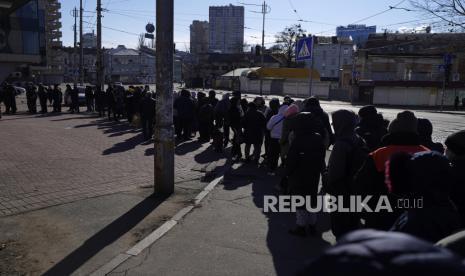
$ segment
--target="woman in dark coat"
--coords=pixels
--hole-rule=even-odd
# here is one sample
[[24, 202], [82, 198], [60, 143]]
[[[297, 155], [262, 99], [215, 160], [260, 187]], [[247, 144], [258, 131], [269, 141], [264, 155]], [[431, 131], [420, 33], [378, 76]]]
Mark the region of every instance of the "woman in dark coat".
[[[246, 160], [247, 162], [252, 161], [257, 164], [259, 160], [261, 151], [266, 123], [265, 116], [261, 112], [257, 110], [257, 107], [255, 103], [252, 102], [248, 104], [248, 109], [242, 121], [243, 126], [244, 130], [245, 154]], [[254, 147], [252, 159], [250, 157], [250, 149], [253, 144]]]
[[[323, 137], [316, 132], [319, 124], [315, 123], [319, 120], [311, 113], [300, 113], [295, 117], [296, 124], [302, 127], [294, 130], [294, 139], [289, 149], [285, 165], [285, 173], [288, 179], [289, 191], [292, 196], [311, 196], [312, 207], [316, 201], [316, 197], [318, 193], [318, 188], [320, 179], [320, 175], [325, 166], [325, 158], [326, 150]], [[292, 235], [307, 236], [307, 230], [309, 234], [314, 234], [317, 217], [317, 213], [310, 213], [304, 208], [296, 210], [296, 221], [297, 227], [289, 231]]]

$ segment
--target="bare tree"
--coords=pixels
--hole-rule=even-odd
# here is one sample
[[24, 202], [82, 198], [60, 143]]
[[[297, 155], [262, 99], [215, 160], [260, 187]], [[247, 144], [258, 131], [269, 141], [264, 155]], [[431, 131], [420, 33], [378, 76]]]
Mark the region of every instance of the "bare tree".
[[143, 33], [141, 33], [138, 38], [138, 50], [141, 50], [144, 46], [145, 48], [145, 34]]
[[294, 24], [294, 25], [286, 27], [283, 31], [279, 32], [276, 36], [276, 42], [277, 44], [273, 47], [275, 51], [278, 51], [283, 54], [286, 58], [287, 66], [292, 67], [295, 63], [295, 52], [296, 42], [301, 38], [306, 36], [306, 31], [302, 28], [300, 24]]
[[450, 31], [458, 28], [465, 29], [465, 0], [410, 0], [411, 5], [417, 9], [424, 12], [429, 15], [432, 15], [447, 23]]

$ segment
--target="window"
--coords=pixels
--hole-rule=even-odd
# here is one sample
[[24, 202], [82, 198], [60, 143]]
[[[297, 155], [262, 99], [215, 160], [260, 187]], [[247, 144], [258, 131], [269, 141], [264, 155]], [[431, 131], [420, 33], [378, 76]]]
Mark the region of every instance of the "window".
[[348, 48], [344, 48], [344, 55], [348, 55], [349, 53], [349, 49]]
[[333, 58], [331, 60], [331, 65], [335, 65], [336, 64], [336, 60], [337, 59]]
[[335, 75], [335, 70], [331, 70], [331, 75], [333, 78], [336, 74]]
[[348, 64], [348, 60], [346, 59], [344, 59], [343, 62], [344, 65], [347, 65]]

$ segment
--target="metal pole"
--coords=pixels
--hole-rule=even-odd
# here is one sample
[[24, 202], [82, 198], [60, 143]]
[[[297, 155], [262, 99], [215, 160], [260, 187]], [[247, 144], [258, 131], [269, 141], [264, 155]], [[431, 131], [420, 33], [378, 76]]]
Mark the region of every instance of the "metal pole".
[[444, 76], [442, 91], [441, 104], [441, 110], [440, 108], [441, 112], [442, 112], [444, 108], [444, 104], [446, 89], [446, 73]]
[[156, 194], [170, 194], [174, 192], [174, 138], [173, 115], [173, 50], [174, 44], [173, 40], [174, 8], [174, 0], [156, 0], [156, 89], [157, 97], [156, 106], [155, 145], [155, 162], [154, 166], [155, 178], [154, 189]]
[[80, 46], [79, 63], [79, 73], [80, 85], [82, 86], [84, 81], [83, 62], [83, 9], [82, 0], [80, 0], [80, 43], [79, 48]]
[[101, 0], [97, 0], [97, 9], [96, 7], [97, 15], [97, 49], [96, 53], [97, 65], [97, 87], [100, 87], [100, 89], [103, 89], [102, 80], [103, 82], [103, 76], [102, 71], [103, 67], [102, 62], [102, 29], [101, 20], [102, 14], [101, 16], [102, 9], [101, 4]]
[[73, 75], [73, 87], [76, 88], [77, 86], [77, 77], [76, 70], [75, 65], [76, 67], [77, 46], [77, 22], [78, 12], [76, 6], [73, 11], [73, 16], [75, 21], [74, 26], [74, 42], [73, 61], [73, 71], [72, 69]]
[[[263, 69], [264, 65], [264, 46], [265, 28], [265, 17], [267, 10], [266, 2], [264, 0], [262, 7], [263, 22], [262, 23], [262, 41], [260, 55], [261, 53], [261, 66]], [[263, 80], [261, 76], [260, 78], [260, 96], [264, 95], [263, 94]]]
[[314, 55], [313, 57], [314, 52], [315, 42], [314, 44], [315, 36], [313, 36], [312, 39], [311, 56], [311, 64], [309, 86], [309, 96], [312, 97], [312, 93], [313, 79], [314, 59]]

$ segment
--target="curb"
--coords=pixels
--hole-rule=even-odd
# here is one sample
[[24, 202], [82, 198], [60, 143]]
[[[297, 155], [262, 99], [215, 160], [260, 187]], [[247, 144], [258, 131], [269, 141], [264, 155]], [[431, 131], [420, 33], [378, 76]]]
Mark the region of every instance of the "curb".
[[143, 250], [147, 248], [153, 244], [169, 231], [182, 219], [190, 212], [201, 203], [202, 200], [224, 179], [224, 175], [215, 179], [208, 184], [194, 199], [194, 203], [187, 206], [182, 209], [175, 214], [171, 219], [167, 221], [127, 251], [116, 256], [111, 260], [90, 274], [92, 276], [102, 276], [106, 275], [110, 273], [120, 265], [131, 257], [139, 255]]

